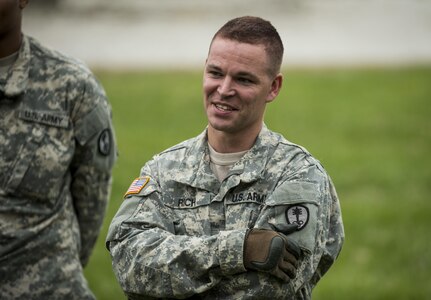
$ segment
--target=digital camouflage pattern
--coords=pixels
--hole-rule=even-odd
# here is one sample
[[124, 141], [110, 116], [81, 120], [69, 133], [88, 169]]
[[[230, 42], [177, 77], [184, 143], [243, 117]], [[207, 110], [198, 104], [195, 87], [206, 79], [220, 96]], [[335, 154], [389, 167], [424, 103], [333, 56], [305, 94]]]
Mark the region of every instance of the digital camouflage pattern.
[[0, 299], [94, 299], [82, 272], [93, 249], [101, 227], [111, 187], [111, 171], [117, 155], [111, 119], [111, 112], [104, 91], [89, 70], [81, 64], [56, 52], [47, 49], [30, 37], [25, 36], [17, 59], [6, 77], [6, 81], [0, 83]]
[[[172, 298], [231, 299], [310, 299], [312, 289], [337, 258], [343, 244], [344, 234], [339, 203], [335, 190], [329, 177], [319, 162], [301, 147], [287, 141], [280, 135], [271, 131], [264, 126], [254, 146], [233, 166], [225, 180], [220, 183], [210, 169], [210, 161], [206, 131], [197, 137], [184, 142], [157, 155], [142, 168], [140, 176], [150, 178], [147, 184], [145, 179], [139, 189], [132, 187], [111, 223], [107, 238], [107, 246], [111, 253], [114, 272], [122, 288], [131, 299]], [[287, 237], [296, 241], [303, 250], [296, 278], [287, 284], [266, 273], [246, 270], [243, 264], [243, 253], [244, 237], [248, 228], [272, 228], [271, 224], [279, 227], [288, 222], [287, 212], [292, 212], [291, 208], [304, 210], [304, 215], [297, 217], [302, 228]]]

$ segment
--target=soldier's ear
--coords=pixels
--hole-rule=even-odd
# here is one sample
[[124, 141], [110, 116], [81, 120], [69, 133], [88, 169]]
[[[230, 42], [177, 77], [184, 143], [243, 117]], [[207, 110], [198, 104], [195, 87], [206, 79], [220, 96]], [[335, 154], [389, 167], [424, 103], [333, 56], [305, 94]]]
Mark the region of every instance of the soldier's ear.
[[28, 3], [28, 0], [19, 0], [19, 5], [20, 9], [24, 9]]

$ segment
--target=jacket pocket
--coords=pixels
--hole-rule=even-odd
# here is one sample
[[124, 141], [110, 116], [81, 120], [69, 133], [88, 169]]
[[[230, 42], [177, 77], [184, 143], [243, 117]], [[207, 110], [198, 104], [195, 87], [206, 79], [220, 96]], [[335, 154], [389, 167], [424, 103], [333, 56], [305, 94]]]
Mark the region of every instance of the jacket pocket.
[[39, 128], [35, 127], [32, 131], [33, 134], [28, 136], [16, 155], [12, 170], [11, 170], [9, 179], [7, 181], [5, 189], [9, 193], [14, 193], [17, 189], [29, 168], [32, 161], [33, 161], [36, 151], [39, 147], [44, 137], [44, 134]]
[[10, 176], [6, 182], [6, 191], [17, 199], [27, 199], [31, 202], [31, 206], [35, 208], [44, 210], [46, 209], [51, 210], [58, 200], [65, 186], [69, 184], [70, 176], [68, 169], [74, 152], [75, 146], [73, 142], [69, 138], [71, 134], [67, 129], [50, 126], [34, 123], [29, 130], [17, 151], [16, 157], [11, 168]]
[[[210, 221], [210, 213], [211, 195], [205, 191], [199, 192], [194, 192], [189, 191], [189, 192], [180, 193], [176, 195], [178, 197], [166, 197], [163, 199], [164, 205], [172, 211], [174, 215], [175, 234], [180, 235], [202, 235], [210, 232], [211, 228]], [[182, 189], [178, 189], [178, 191], [185, 191]]]
[[306, 182], [285, 182], [274, 190], [274, 192], [269, 196], [261, 213], [259, 216], [255, 227], [270, 229], [278, 229], [282, 232], [282, 227], [291, 224], [297, 224], [297, 230], [288, 236], [295, 240], [304, 251], [311, 253], [314, 249], [316, 242], [316, 237], [317, 227], [319, 222], [318, 218], [319, 200], [319, 185], [314, 183]]

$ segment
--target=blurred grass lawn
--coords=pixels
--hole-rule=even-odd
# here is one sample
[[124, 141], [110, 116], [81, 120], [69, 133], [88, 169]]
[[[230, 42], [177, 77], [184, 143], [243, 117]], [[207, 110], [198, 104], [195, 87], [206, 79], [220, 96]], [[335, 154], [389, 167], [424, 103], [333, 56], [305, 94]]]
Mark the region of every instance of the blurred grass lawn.
[[[413, 68], [285, 70], [284, 88], [277, 100], [269, 105], [266, 114], [266, 124], [273, 130], [281, 133], [291, 141], [303, 145], [322, 162], [334, 181], [341, 201], [346, 234], [346, 240], [340, 257], [315, 289], [312, 299], [431, 299], [431, 240], [429, 231], [431, 227], [431, 157], [431, 66]], [[141, 166], [156, 153], [176, 143], [200, 133], [206, 125], [202, 102], [200, 72], [148, 72], [138, 73], [96, 72], [106, 90], [112, 105], [120, 155], [115, 169], [112, 195], [101, 235], [85, 272], [91, 288], [99, 299], [125, 299], [112, 271], [109, 254], [103, 245], [109, 224], [122, 201], [122, 196], [132, 180], [138, 176]]]

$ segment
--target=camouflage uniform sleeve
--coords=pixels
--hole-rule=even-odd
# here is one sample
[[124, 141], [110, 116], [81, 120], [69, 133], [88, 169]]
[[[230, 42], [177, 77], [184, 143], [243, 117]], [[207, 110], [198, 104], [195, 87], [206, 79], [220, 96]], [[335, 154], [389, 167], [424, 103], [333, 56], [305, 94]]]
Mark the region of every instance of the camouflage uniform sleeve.
[[289, 235], [289, 238], [294, 239], [302, 249], [302, 255], [296, 278], [291, 281], [297, 294], [295, 299], [311, 299], [311, 291], [319, 280], [328, 270], [332, 265], [340, 252], [344, 239], [344, 234], [339, 201], [330, 178], [319, 164], [313, 164], [303, 167], [279, 185], [268, 199], [254, 227], [267, 228], [272, 224], [299, 223], [299, 230]]
[[111, 189], [111, 173], [117, 154], [114, 130], [111, 117], [111, 109], [103, 89], [91, 74], [82, 83], [79, 104], [74, 108], [73, 120], [75, 131], [76, 146], [75, 153], [71, 166], [72, 176], [71, 192], [74, 206], [79, 225], [81, 241], [80, 258], [83, 267], [87, 263], [100, 231]]
[[323, 233], [326, 242], [323, 248], [321, 256], [315, 272], [310, 281], [311, 288], [313, 288], [321, 278], [329, 269], [335, 261], [341, 250], [344, 240], [344, 230], [339, 199], [332, 181], [329, 175], [325, 184], [327, 193], [326, 194], [328, 206], [326, 221], [326, 229]]
[[243, 245], [245, 230], [223, 231], [216, 235], [210, 236], [193, 236], [176, 234], [179, 223], [170, 209], [161, 202], [162, 194], [158, 184], [145, 167], [140, 178], [149, 178], [148, 183], [136, 194], [127, 196], [113, 220], [110, 226], [107, 238], [107, 246], [111, 255], [114, 272], [120, 285], [126, 294], [160, 298], [184, 298], [207, 291], [217, 285], [223, 277], [245, 271], [243, 264]]

